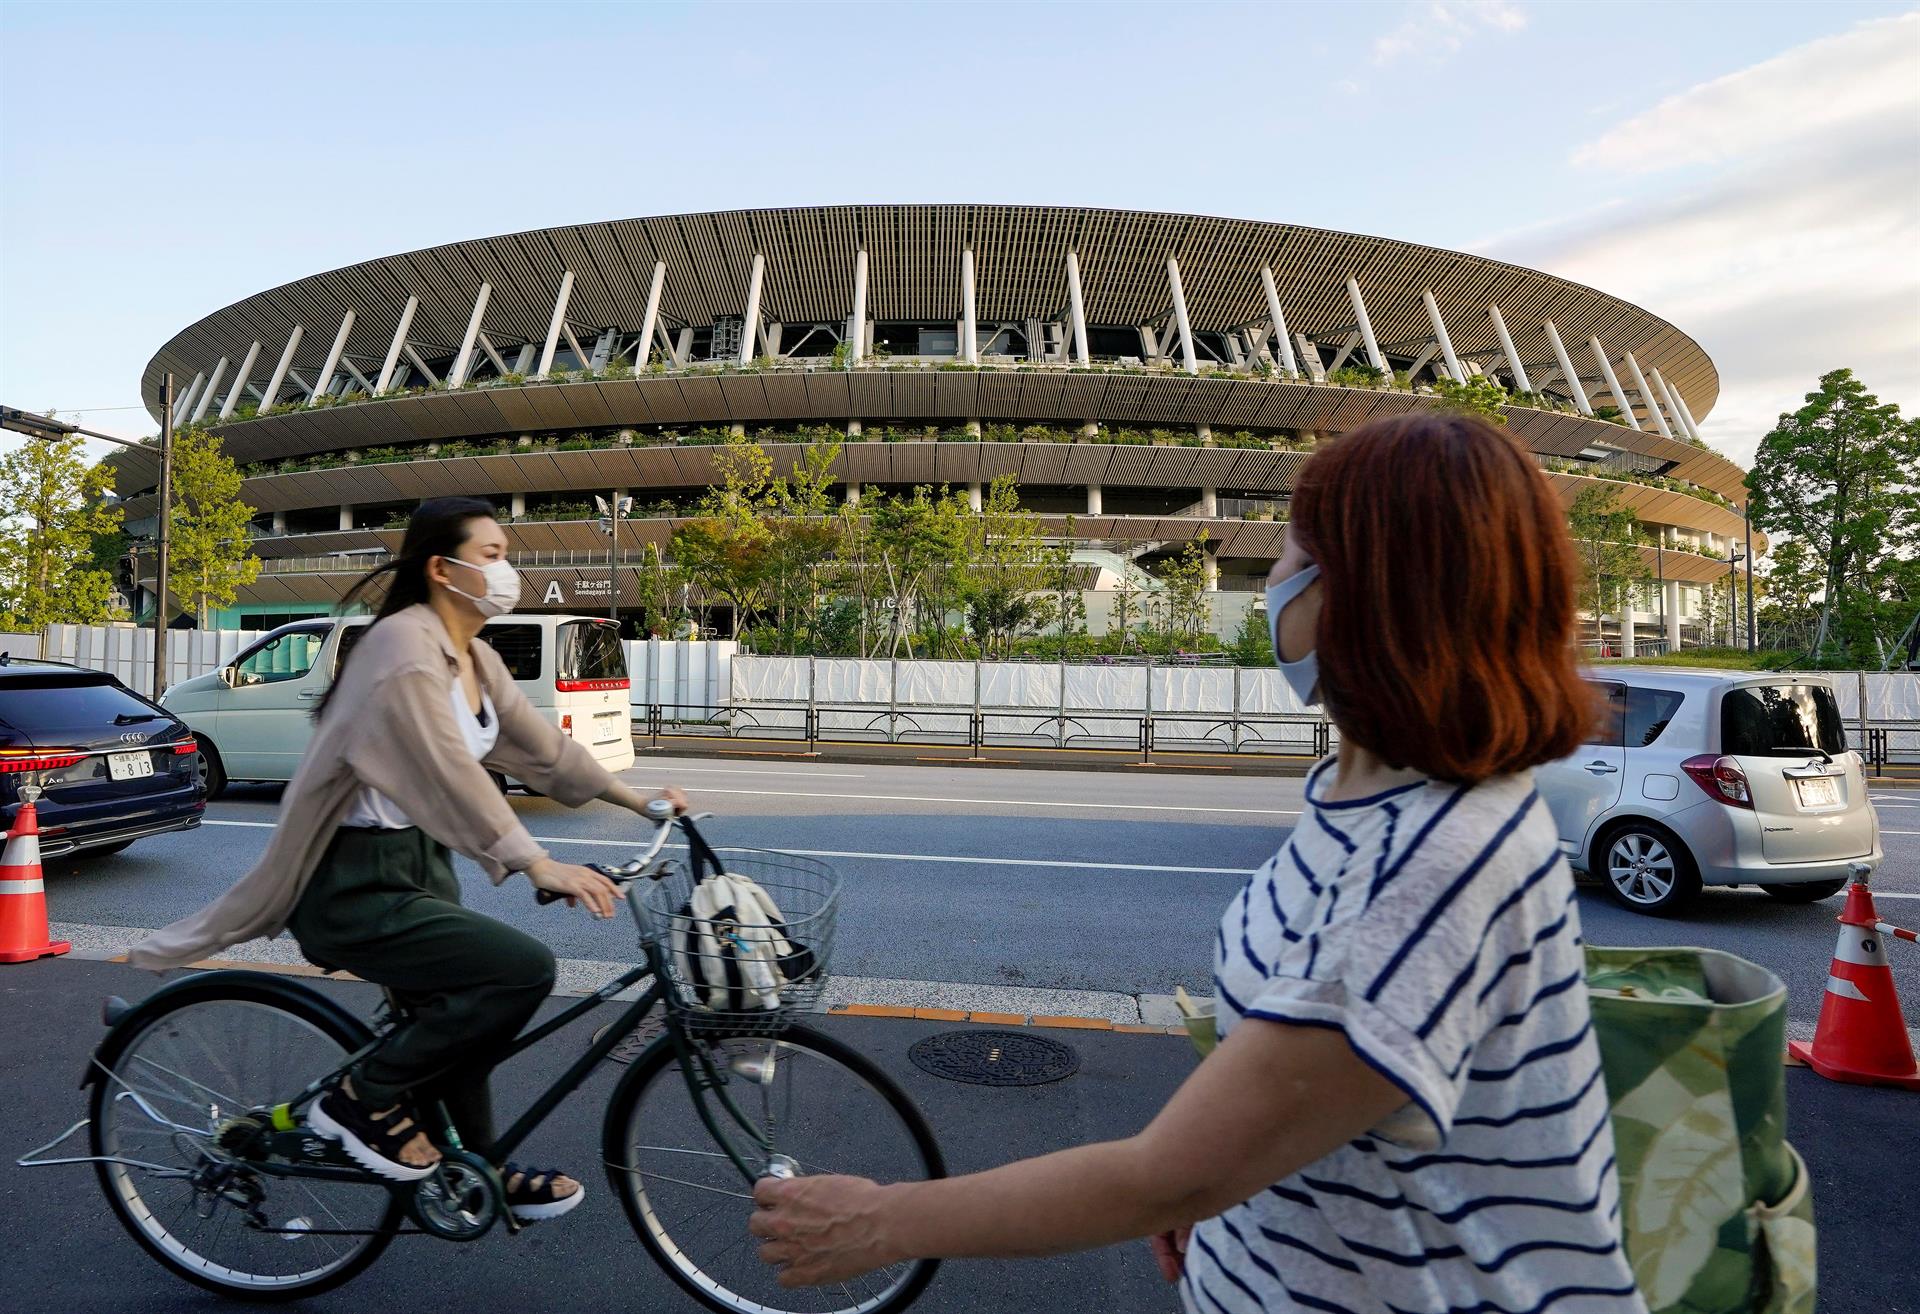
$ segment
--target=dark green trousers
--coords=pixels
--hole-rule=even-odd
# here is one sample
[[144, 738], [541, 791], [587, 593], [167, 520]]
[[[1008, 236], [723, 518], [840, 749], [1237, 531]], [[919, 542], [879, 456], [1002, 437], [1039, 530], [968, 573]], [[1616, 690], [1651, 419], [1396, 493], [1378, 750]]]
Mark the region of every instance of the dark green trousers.
[[546, 944], [514, 928], [461, 906], [458, 882], [445, 847], [419, 830], [367, 830], [339, 829], [288, 924], [308, 960], [390, 988], [411, 1013], [353, 1075], [356, 1088], [376, 1109], [407, 1097], [444, 1102], [465, 1147], [486, 1156], [495, 1138], [487, 1080], [504, 1047], [536, 1012], [555, 980], [555, 959]]

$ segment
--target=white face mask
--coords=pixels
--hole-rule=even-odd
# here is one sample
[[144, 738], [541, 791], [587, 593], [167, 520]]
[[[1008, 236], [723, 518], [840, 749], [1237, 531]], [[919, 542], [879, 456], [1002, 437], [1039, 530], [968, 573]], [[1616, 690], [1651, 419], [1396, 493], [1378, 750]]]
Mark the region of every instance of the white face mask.
[[469, 600], [483, 616], [490, 618], [501, 616], [511, 612], [521, 597], [521, 578], [508, 561], [496, 559], [481, 566], [450, 556], [442, 559], [479, 572], [483, 576], [484, 592], [478, 596], [448, 584], [449, 590]]
[[1311, 706], [1319, 703], [1317, 653], [1311, 650], [1298, 660], [1288, 661], [1281, 656], [1277, 635], [1280, 613], [1318, 578], [1320, 573], [1318, 565], [1309, 565], [1266, 589], [1266, 599], [1270, 633], [1277, 668], [1303, 705]]

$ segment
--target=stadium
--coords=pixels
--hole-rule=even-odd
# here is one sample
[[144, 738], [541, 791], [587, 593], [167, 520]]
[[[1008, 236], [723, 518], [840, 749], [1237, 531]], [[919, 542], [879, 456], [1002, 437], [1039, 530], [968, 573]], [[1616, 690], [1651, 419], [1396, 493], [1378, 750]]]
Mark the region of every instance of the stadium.
[[[1292, 481], [1315, 443], [1371, 419], [1438, 404], [1437, 388], [1485, 377], [1509, 391], [1507, 426], [1539, 459], [1566, 503], [1602, 480], [1634, 515], [1649, 582], [1606, 632], [1627, 645], [1707, 638], [1710, 586], [1727, 580], [1745, 531], [1743, 471], [1699, 438], [1720, 386], [1710, 357], [1678, 327], [1606, 292], [1472, 254], [1283, 223], [1104, 209], [957, 204], [829, 206], [688, 214], [566, 226], [468, 241], [375, 259], [262, 291], [184, 327], [154, 355], [142, 378], [143, 400], [158, 420], [162, 374], [175, 377], [174, 421], [209, 426], [242, 469], [263, 570], [216, 625], [256, 629], [329, 610], [353, 579], [397, 545], [406, 515], [421, 498], [453, 492], [492, 499], [506, 522], [531, 611], [605, 611], [616, 578], [623, 612], [640, 605], [633, 564], [669, 537], [713, 479], [717, 446], [738, 435], [764, 445], [778, 471], [790, 470], [811, 443], [842, 443], [834, 468], [845, 495], [945, 484], [977, 501], [982, 486], [1007, 475], [1053, 537], [1072, 540], [1094, 616], [1117, 574], [1154, 566], [1204, 532], [1212, 624], [1229, 632], [1252, 603], [1280, 543]], [[113, 457], [130, 531], [153, 523], [158, 453]], [[632, 497], [615, 546], [593, 499]], [[712, 620], [722, 636], [736, 623], [721, 607]]]

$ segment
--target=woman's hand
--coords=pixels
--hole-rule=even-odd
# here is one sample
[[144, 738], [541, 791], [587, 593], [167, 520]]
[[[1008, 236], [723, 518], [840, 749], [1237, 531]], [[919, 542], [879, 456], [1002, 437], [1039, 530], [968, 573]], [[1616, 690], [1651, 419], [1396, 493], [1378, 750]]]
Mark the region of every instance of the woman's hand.
[[687, 795], [679, 787], [671, 785], [663, 788], [654, 798], [667, 801], [673, 805], [676, 815], [684, 816], [690, 811], [691, 805]]
[[779, 1269], [779, 1284], [787, 1288], [846, 1281], [907, 1257], [891, 1253], [884, 1236], [882, 1200], [886, 1189], [867, 1179], [842, 1176], [821, 1176], [784, 1179], [764, 1178], [756, 1185], [754, 1196], [758, 1209], [749, 1221], [749, 1232], [763, 1241], [759, 1251], [762, 1261]]
[[574, 906], [583, 899], [594, 917], [604, 919], [613, 917], [620, 890], [610, 879], [586, 867], [561, 863], [546, 857], [527, 869], [527, 875], [537, 889], [565, 896], [569, 908]]
[[1158, 1270], [1167, 1282], [1174, 1283], [1179, 1281], [1184, 1271], [1184, 1258], [1192, 1231], [1192, 1226], [1184, 1226], [1149, 1237], [1148, 1242]]
[[669, 786], [652, 796], [647, 796], [625, 784], [616, 780], [598, 797], [602, 800], [622, 807], [645, 817], [645, 810], [649, 803], [655, 799], [665, 800], [673, 805], [676, 815], [685, 815], [690, 809], [690, 803], [686, 795], [679, 787]]

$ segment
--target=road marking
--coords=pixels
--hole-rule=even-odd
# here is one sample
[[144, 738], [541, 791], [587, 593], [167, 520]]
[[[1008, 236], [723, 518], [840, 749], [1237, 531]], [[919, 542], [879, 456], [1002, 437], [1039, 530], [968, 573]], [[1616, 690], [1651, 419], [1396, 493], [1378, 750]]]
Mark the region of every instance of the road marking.
[[[676, 765], [667, 768], [676, 773], [694, 773], [739, 774], [813, 778], [831, 778], [862, 779], [867, 778], [866, 773], [844, 773], [811, 770], [804, 765], [788, 769], [706, 768]], [[647, 766], [658, 769], [661, 764], [651, 761]]]
[[1913, 836], [1920, 835], [1920, 831], [1891, 830], [1883, 829], [1879, 832], [1883, 835]]
[[[948, 855], [907, 854], [852, 851], [810, 850], [783, 848], [782, 852], [811, 857], [916, 862], [961, 865], [977, 865], [1210, 875], [1251, 876], [1256, 869], [1109, 863], [1082, 861]], [[636, 840], [549, 836], [533, 836], [536, 842], [544, 844], [565, 844], [625, 848], [639, 847]], [[203, 825], [273, 829], [273, 823], [224, 820], [206, 820]], [[722, 846], [722, 851], [730, 851], [731, 846]], [[685, 845], [670, 845], [677, 850]]]
[[[1301, 816], [1301, 811], [1251, 808], [1212, 807], [1192, 805], [1159, 805], [1144, 803], [1053, 802], [1032, 800], [1002, 800], [974, 798], [880, 795], [763, 790], [726, 789], [697, 786], [696, 793], [733, 794], [760, 797], [778, 796], [827, 800], [849, 800], [960, 804], [1000, 807], [1037, 808], [1064, 808], [1133, 811], [1162, 811], [1235, 815]], [[643, 784], [635, 787], [646, 789], [663, 787], [655, 784]]]

